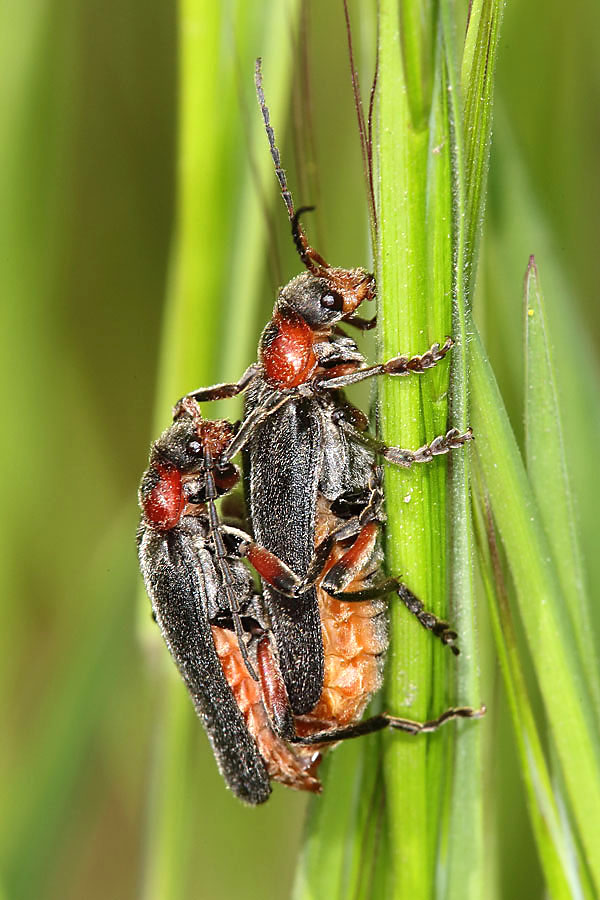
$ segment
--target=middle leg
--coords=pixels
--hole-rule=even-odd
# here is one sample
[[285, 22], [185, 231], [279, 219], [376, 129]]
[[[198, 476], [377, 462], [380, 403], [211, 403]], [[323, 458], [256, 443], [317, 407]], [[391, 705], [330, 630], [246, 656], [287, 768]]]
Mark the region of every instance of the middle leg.
[[443, 644], [450, 647], [455, 656], [461, 652], [455, 644], [457, 633], [447, 622], [426, 609], [423, 603], [399, 578], [391, 577], [375, 583], [368, 584], [358, 590], [348, 590], [361, 571], [365, 571], [374, 554], [378, 535], [379, 525], [378, 521], [371, 521], [363, 527], [351, 545], [344, 553], [326, 572], [320, 583], [320, 587], [335, 599], [345, 602], [362, 602], [394, 592], [424, 628], [440, 639]]

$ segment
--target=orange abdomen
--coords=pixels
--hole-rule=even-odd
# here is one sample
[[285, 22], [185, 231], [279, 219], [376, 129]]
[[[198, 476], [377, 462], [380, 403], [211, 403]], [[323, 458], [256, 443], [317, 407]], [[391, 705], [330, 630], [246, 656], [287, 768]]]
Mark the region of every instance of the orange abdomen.
[[[325, 662], [323, 690], [319, 701], [312, 712], [294, 719], [297, 734], [303, 736], [349, 726], [359, 722], [370, 699], [381, 688], [385, 655], [388, 645], [386, 606], [384, 597], [360, 602], [346, 602], [332, 597], [321, 588], [317, 588]], [[323, 754], [331, 745], [326, 744], [312, 745], [290, 744], [280, 738], [272, 729], [263, 703], [260, 685], [250, 677], [243, 661], [235, 633], [212, 625], [214, 643], [226, 678], [252, 735], [265, 762], [270, 778], [298, 790], [320, 792], [322, 786], [316, 775]], [[326, 573], [345, 555], [345, 559], [357, 552], [358, 574], [347, 587], [347, 591], [359, 591], [377, 568], [376, 529], [369, 532], [365, 529], [349, 549], [338, 545], [334, 547], [324, 568]], [[333, 525], [332, 514], [320, 504], [317, 532], [317, 543]]]
[[321, 755], [317, 749], [303, 747], [300, 754], [296, 753], [296, 749], [279, 738], [271, 728], [261, 698], [259, 685], [249, 675], [239, 649], [236, 635], [228, 630], [213, 626], [211, 627], [216, 650], [226, 678], [234, 695], [237, 704], [245, 719], [248, 730], [256, 742], [259, 751], [265, 762], [270, 778], [298, 790], [305, 790], [317, 793], [321, 791], [321, 784], [315, 776], [316, 769], [321, 761]]
[[[325, 658], [325, 673], [323, 691], [318, 704], [309, 714], [295, 718], [298, 734], [306, 735], [323, 730], [347, 726], [359, 721], [370, 699], [382, 686], [384, 658], [388, 643], [385, 603], [383, 599], [346, 603], [331, 597], [322, 590], [318, 590]], [[360, 589], [356, 584], [351, 589]]]
[[[371, 697], [381, 688], [385, 656], [388, 645], [386, 605], [383, 597], [360, 602], [343, 602], [317, 587], [325, 661], [325, 668], [323, 692], [317, 705], [310, 713], [296, 719], [298, 734], [306, 735], [323, 730], [344, 727], [359, 722]], [[360, 591], [378, 568], [378, 560], [376, 548], [377, 526], [371, 525], [365, 527], [348, 549], [336, 544], [323, 568], [325, 574], [343, 557], [358, 572], [346, 589], [350, 592]], [[317, 544], [337, 524], [327, 505], [321, 500], [318, 507], [316, 537]]]

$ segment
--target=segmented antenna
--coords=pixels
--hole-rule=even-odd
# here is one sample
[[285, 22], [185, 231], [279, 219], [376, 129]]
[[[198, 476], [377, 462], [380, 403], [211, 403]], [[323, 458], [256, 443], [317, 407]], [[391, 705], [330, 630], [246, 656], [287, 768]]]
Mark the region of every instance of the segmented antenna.
[[303, 213], [314, 209], [314, 207], [303, 207], [295, 212], [291, 193], [288, 187], [285, 172], [281, 164], [281, 159], [279, 151], [276, 145], [274, 131], [270, 122], [270, 113], [265, 98], [262, 83], [262, 58], [257, 58], [255, 64], [255, 83], [257, 95], [263, 118], [276, 174], [280, 187], [281, 194], [287, 209], [288, 215], [292, 228], [292, 234], [295, 246], [304, 265], [312, 274], [321, 277], [327, 277], [327, 271], [330, 267], [320, 254], [311, 247], [308, 242], [299, 220]]
[[368, 120], [365, 121], [357, 69], [355, 64], [351, 25], [347, 0], [343, 0], [349, 59], [355, 108], [357, 116], [359, 136], [365, 181], [366, 185], [373, 245], [375, 247], [377, 232], [377, 220], [373, 176], [372, 141], [372, 119], [373, 107], [378, 68], [378, 43], [374, 78], [370, 96], [369, 105]]
[[213, 474], [214, 462], [212, 455], [206, 447], [204, 450], [205, 490], [209, 522], [209, 536], [212, 541], [223, 586], [231, 613], [234, 628], [241, 654], [249, 674], [257, 682], [258, 678], [249, 657], [240, 615], [240, 608], [238, 599], [234, 589], [234, 583], [230, 567], [227, 558], [227, 551], [221, 531], [221, 525], [215, 503], [217, 492]]
[[285, 172], [282, 168], [280, 154], [275, 142], [275, 138], [274, 131], [270, 122], [270, 113], [265, 98], [262, 83], [262, 58], [257, 58], [255, 64], [255, 83], [258, 99], [262, 114], [269, 143], [271, 155], [274, 163], [275, 172], [279, 182], [282, 197], [286, 205], [290, 221], [292, 222], [294, 218], [294, 209], [292, 195], [288, 188]]

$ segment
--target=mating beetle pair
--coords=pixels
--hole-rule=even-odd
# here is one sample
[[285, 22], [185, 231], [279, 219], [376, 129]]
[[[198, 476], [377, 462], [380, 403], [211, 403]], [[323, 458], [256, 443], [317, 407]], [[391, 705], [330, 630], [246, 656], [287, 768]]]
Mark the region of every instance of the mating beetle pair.
[[[217, 763], [229, 787], [243, 801], [256, 805], [269, 798], [271, 778], [300, 790], [320, 791], [316, 771], [326, 745], [388, 727], [413, 733], [433, 730], [449, 718], [474, 716], [470, 708], [451, 709], [432, 722], [421, 724], [402, 718], [382, 715], [359, 721], [370, 697], [380, 687], [387, 636], [383, 594], [400, 584], [374, 584], [380, 561], [375, 542], [380, 519], [381, 497], [376, 469], [366, 493], [340, 496], [334, 505], [318, 500], [315, 561], [324, 559], [321, 581], [316, 588], [320, 633], [325, 641], [327, 662], [317, 704], [303, 716], [295, 713], [290, 704], [279, 661], [280, 657], [263, 597], [254, 590], [251, 575], [241, 559], [249, 559], [268, 585], [289, 599], [291, 611], [306, 586], [274, 555], [254, 542], [245, 531], [219, 522], [214, 501], [233, 487], [239, 476], [235, 467], [222, 459], [234, 434], [230, 423], [205, 421], [188, 402], [175, 422], [152, 447], [149, 467], [142, 480], [140, 498], [143, 514], [138, 534], [139, 561], [157, 622], [207, 731]], [[336, 595], [336, 586], [346, 585], [355, 592]], [[419, 603], [404, 587], [407, 602]]]
[[[315, 773], [325, 745], [387, 727], [414, 732], [433, 730], [450, 718], [480, 714], [469, 708], [450, 709], [433, 722], [421, 724], [385, 715], [359, 722], [370, 696], [380, 687], [387, 635], [383, 597], [393, 590], [421, 622], [454, 649], [455, 632], [423, 608], [422, 604], [399, 579], [382, 577], [377, 539], [382, 517], [378, 454], [393, 465], [410, 466], [461, 446], [472, 437], [453, 430], [415, 451], [385, 446], [367, 433], [365, 416], [343, 399], [342, 388], [378, 374], [399, 375], [423, 372], [441, 360], [453, 345], [450, 339], [419, 356], [399, 356], [379, 366], [367, 366], [353, 341], [341, 330], [340, 323], [369, 328], [374, 322], [355, 315], [361, 301], [375, 297], [375, 279], [362, 269], [346, 270], [332, 267], [309, 246], [292, 204], [269, 121], [257, 63], [257, 88], [274, 161], [299, 254], [307, 270], [280, 290], [272, 318], [259, 341], [259, 359], [237, 383], [216, 385], [189, 393], [175, 408], [175, 424], [154, 444], [139, 494], [143, 515], [138, 537], [141, 567], [158, 623], [194, 700], [226, 782], [241, 799], [256, 805], [268, 798], [270, 779], [315, 792], [321, 788]], [[213, 501], [233, 487], [239, 476], [230, 460], [244, 450], [251, 536], [219, 521]], [[236, 434], [228, 423], [203, 421], [195, 403], [236, 395], [246, 391], [245, 418]], [[263, 591], [257, 594], [241, 558], [246, 557], [262, 577]]]

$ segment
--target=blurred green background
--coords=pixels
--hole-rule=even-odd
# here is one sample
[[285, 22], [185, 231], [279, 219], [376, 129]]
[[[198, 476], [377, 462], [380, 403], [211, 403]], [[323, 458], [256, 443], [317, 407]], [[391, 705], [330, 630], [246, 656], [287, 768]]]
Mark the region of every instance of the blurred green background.
[[[135, 559], [136, 489], [152, 435], [163, 307], [170, 279], [176, 179], [177, 70], [177, 7], [148, 1], [5, 0], [0, 19], [0, 140], [3, 409], [2, 617], [0, 667], [3, 717], [0, 896], [8, 898], [116, 898], [153, 895], [145, 877], [156, 809], [154, 789], [161, 778], [161, 728], [169, 666], [138, 606], [139, 584]], [[485, 242], [480, 271], [478, 315], [517, 433], [521, 427], [522, 279], [529, 254], [535, 252], [546, 294], [562, 290], [570, 298], [575, 328], [583, 331], [595, 367], [600, 337], [598, 227], [600, 219], [599, 121], [600, 95], [600, 11], [592, 0], [565, 8], [559, 0], [508, 4], [501, 38]], [[315, 243], [334, 263], [367, 263], [365, 208], [341, 2], [307, 6], [304, 22], [313, 116], [309, 124], [290, 114], [286, 157], [315, 158], [306, 183], [292, 175], [298, 203], [319, 202]], [[290, 892], [305, 800], [277, 787], [266, 809], [246, 810], [225, 791], [200, 728], [187, 752], [198, 758], [194, 779], [182, 789], [196, 801], [197, 815], [187, 836], [189, 897], [285, 897]], [[229, 3], [219, 54], [235, 58], [235, 79], [197, 109], [208, 140], [218, 126], [208, 114], [225, 102], [233, 113], [231, 152], [209, 187], [226, 208], [211, 230], [216, 265], [198, 299], [198, 314], [227, 316], [228, 272], [243, 182], [251, 181], [248, 121], [259, 119], [253, 95], [253, 57], [266, 53], [267, 4]], [[272, 221], [285, 258], [272, 249], [257, 269], [265, 306], [244, 325], [243, 346], [235, 358], [215, 346], [198, 379], [235, 376], [248, 361], [273, 298], [273, 287], [296, 271], [281, 205], [275, 205]], [[525, 819], [506, 834], [506, 891], [520, 881], [528, 858], [531, 884], [538, 878]], [[582, 522], [595, 519], [584, 484], [593, 473], [597, 447], [578, 447], [572, 475]], [[369, 61], [374, 43], [373, 17], [352, 5], [356, 44]], [[600, 576], [596, 532], [588, 527], [582, 535], [593, 599]], [[290, 22], [289, 52], [296, 95], [302, 89], [305, 66]], [[505, 777], [507, 796], [518, 805], [519, 785], [508, 763], [490, 774], [490, 791]], [[566, 396], [565, 412], [581, 404], [586, 398]]]

